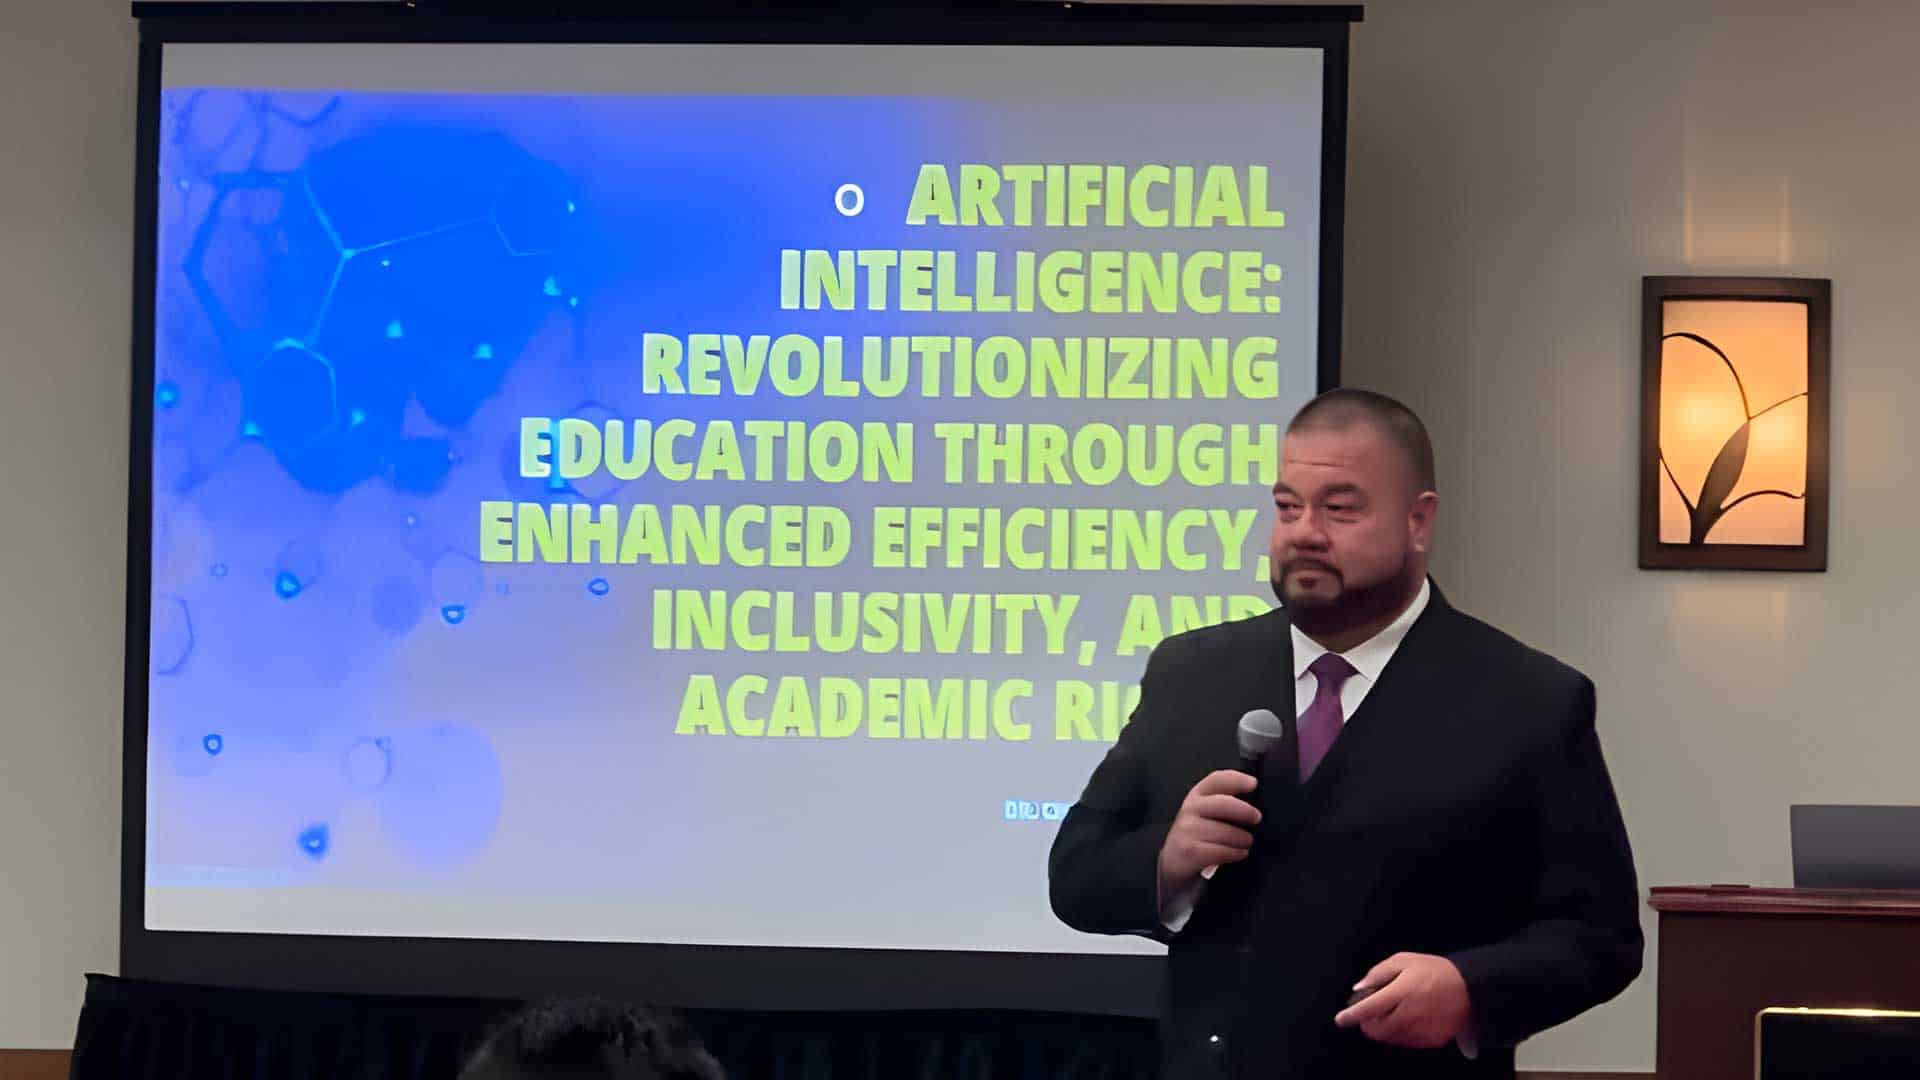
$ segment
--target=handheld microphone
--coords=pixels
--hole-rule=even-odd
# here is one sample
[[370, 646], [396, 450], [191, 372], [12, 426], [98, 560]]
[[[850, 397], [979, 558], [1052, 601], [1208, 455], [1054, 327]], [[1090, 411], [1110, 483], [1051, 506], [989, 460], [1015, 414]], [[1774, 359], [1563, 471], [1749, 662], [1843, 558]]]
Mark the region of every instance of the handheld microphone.
[[[1258, 709], [1245, 712], [1238, 724], [1237, 739], [1239, 754], [1238, 770], [1257, 779], [1261, 777], [1265, 757], [1283, 739], [1283, 727], [1277, 715], [1269, 709]], [[1261, 805], [1260, 792], [1256, 791], [1243, 799], [1258, 809]]]
[[1269, 709], [1257, 709], [1246, 712], [1240, 720], [1237, 729], [1237, 740], [1240, 760], [1237, 767], [1239, 771], [1258, 778], [1261, 774], [1264, 757], [1283, 739], [1283, 726], [1277, 715]]

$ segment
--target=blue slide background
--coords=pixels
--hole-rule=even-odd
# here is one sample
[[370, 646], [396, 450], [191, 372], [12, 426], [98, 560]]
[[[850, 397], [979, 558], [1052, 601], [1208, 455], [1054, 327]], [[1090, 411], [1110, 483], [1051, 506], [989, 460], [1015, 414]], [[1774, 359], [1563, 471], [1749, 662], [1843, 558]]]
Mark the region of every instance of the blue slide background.
[[[502, 769], [488, 737], [454, 716], [394, 739], [422, 715], [358, 723], [315, 701], [340, 703], [406, 639], [511, 617], [512, 588], [476, 560], [477, 499], [448, 498], [456, 469], [477, 474], [485, 496], [560, 501], [608, 493], [518, 477], [517, 425], [474, 422], [491, 400], [505, 413], [644, 417], [646, 398], [598, 399], [595, 390], [637, 371], [639, 325], [668, 327], [696, 309], [709, 326], [760, 330], [777, 296], [777, 246], [762, 238], [768, 222], [789, 222], [799, 236], [840, 220], [825, 198], [841, 182], [809, 148], [807, 130], [857, 123], [874, 153], [914, 161], [909, 132], [931, 139], [923, 118], [883, 102], [730, 99], [653, 101], [438, 95], [424, 97], [173, 90], [167, 95], [155, 431], [156, 563], [167, 571], [155, 589], [153, 743], [162, 774], [204, 779], [199, 786], [154, 785], [187, 797], [153, 805], [154, 862], [297, 866], [332, 854], [341, 804], [358, 796], [374, 801], [391, 836], [423, 859], [465, 856], [487, 844], [502, 811]], [[282, 769], [261, 767], [290, 751], [316, 751], [329, 734], [333, 761], [290, 790]], [[574, 581], [580, 607], [617, 601], [602, 570], [547, 568]], [[440, 774], [418, 793], [394, 783], [393, 755], [419, 743], [419, 766]], [[777, 170], [740, 170], [742, 146], [781, 158]], [[578, 151], [561, 164], [528, 151], [531, 142]], [[769, 130], [768, 107], [792, 121]]]

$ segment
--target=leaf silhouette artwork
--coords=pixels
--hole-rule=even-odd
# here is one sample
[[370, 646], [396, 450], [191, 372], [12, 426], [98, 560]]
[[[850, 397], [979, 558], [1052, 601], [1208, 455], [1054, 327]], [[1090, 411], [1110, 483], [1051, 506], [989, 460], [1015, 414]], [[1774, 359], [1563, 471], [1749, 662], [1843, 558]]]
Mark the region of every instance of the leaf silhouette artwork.
[[1676, 331], [1663, 334], [1660, 439], [1661, 476], [1680, 506], [1663, 499], [1660, 542], [1700, 546], [1716, 543], [1798, 544], [1805, 523], [1762, 506], [1729, 519], [1730, 513], [1753, 500], [1774, 498], [1797, 501], [1805, 499], [1806, 451], [1806, 390], [1788, 394], [1757, 410], [1752, 407], [1748, 384], [1734, 357], [1703, 333]]
[[1723, 445], [1709, 470], [1691, 516], [1692, 525], [1689, 543], [1697, 544], [1704, 543], [1707, 535], [1717, 521], [1745, 465], [1749, 440], [1750, 423], [1742, 423]]

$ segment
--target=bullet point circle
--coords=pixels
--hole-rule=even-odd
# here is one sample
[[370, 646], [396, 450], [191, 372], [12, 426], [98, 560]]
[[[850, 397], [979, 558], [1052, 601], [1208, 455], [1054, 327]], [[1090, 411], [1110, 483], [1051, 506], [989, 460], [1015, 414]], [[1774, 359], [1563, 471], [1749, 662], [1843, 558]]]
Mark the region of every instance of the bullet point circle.
[[834, 206], [844, 216], [851, 217], [860, 214], [864, 208], [864, 192], [857, 184], [847, 183], [841, 185], [834, 194]]

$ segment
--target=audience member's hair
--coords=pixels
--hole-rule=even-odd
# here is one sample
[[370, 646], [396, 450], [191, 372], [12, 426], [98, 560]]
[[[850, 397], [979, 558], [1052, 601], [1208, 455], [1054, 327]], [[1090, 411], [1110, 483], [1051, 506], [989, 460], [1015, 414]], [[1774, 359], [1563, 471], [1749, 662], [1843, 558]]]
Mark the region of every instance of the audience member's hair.
[[595, 999], [552, 1001], [528, 1006], [504, 1020], [487, 1038], [461, 1073], [460, 1080], [529, 1080], [564, 1077], [580, 1080], [725, 1080], [720, 1066], [686, 1027], [672, 1014]]

